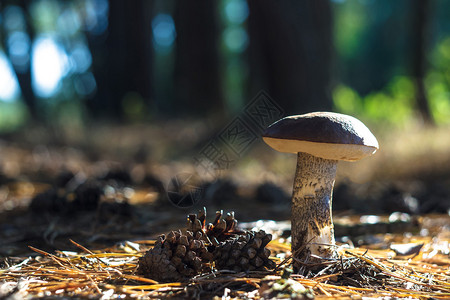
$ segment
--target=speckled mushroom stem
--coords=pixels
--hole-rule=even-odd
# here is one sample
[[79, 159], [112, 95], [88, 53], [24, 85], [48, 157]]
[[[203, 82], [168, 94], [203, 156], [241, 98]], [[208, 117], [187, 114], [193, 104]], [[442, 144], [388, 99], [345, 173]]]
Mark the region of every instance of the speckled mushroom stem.
[[[334, 252], [334, 248], [325, 246], [319, 244], [335, 244], [331, 209], [332, 199], [332, 192], [335, 180], [337, 165], [337, 160], [330, 160], [321, 158], [305, 153], [298, 153], [297, 166], [294, 182], [292, 202], [292, 250], [295, 259], [303, 262], [307, 261], [311, 262], [310, 254], [314, 254], [322, 257], [332, 257]], [[294, 268], [298, 269], [300, 265], [294, 262]], [[304, 249], [296, 252], [298, 249]]]

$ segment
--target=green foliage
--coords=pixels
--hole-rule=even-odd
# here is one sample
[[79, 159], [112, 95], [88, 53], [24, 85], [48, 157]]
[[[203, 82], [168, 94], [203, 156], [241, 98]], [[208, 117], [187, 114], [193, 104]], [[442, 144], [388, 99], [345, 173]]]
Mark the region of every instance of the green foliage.
[[[362, 98], [357, 92], [348, 86], [340, 85], [336, 87], [333, 93], [333, 99], [335, 110], [346, 114], [358, 116], [372, 123], [384, 123], [385, 125], [401, 127], [406, 125], [416, 117], [415, 110], [415, 85], [411, 78], [407, 77], [395, 77], [391, 81], [385, 88], [380, 91], [374, 92]], [[443, 74], [432, 70], [427, 76], [426, 81], [426, 85], [429, 102], [432, 114], [437, 124], [446, 124], [450, 123], [450, 99], [449, 84], [445, 79]]]
[[348, 1], [334, 6], [335, 14], [335, 23], [334, 30], [335, 44], [338, 52], [341, 56], [349, 58], [353, 57], [358, 54], [362, 39], [367, 29], [367, 17], [364, 5], [360, 2], [350, 2]]
[[[333, 98], [335, 109], [340, 112], [358, 116], [374, 123], [384, 123], [389, 126], [403, 126], [412, 120], [416, 116], [415, 111], [416, 111], [415, 102], [416, 88], [412, 78], [403, 76], [397, 76], [392, 78], [388, 84], [382, 89], [361, 97], [355, 89], [344, 85], [340, 85], [336, 87], [333, 93]], [[425, 85], [428, 101], [433, 118], [438, 125], [450, 123], [450, 37], [445, 37], [434, 47], [430, 57], [431, 65], [425, 79]]]
[[429, 103], [433, 117], [438, 124], [450, 123], [450, 94], [448, 81], [445, 78], [445, 74], [440, 73], [435, 71], [431, 71], [426, 78], [427, 95], [428, 93]]
[[39, 0], [41, 1], [36, 1], [30, 5], [30, 11], [35, 27], [38, 32], [52, 32], [57, 31], [57, 25], [56, 19], [61, 13], [61, 8], [58, 2], [53, 0], [49, 0], [45, 1]]
[[445, 37], [442, 41], [438, 42], [432, 53], [431, 58], [432, 70], [426, 75], [425, 84], [427, 91], [427, 95], [429, 99], [429, 104], [434, 118], [438, 124], [450, 123], [450, 37]]
[[336, 110], [343, 113], [351, 115], [361, 115], [363, 111], [362, 101], [360, 97], [356, 91], [344, 85], [338, 85], [333, 92], [333, 99], [334, 105]]
[[[413, 78], [404, 76], [410, 72], [411, 66], [410, 48], [411, 44], [411, 19], [410, 15], [412, 7], [408, 1], [381, 1], [335, 1], [333, 8], [335, 13], [334, 30], [334, 39], [338, 57], [337, 62], [340, 80], [346, 83], [336, 87], [333, 93], [334, 106], [337, 111], [358, 116], [372, 122], [389, 126], [405, 126], [411, 121], [418, 116], [416, 104], [416, 86]], [[431, 29], [427, 51], [427, 73], [425, 77], [425, 86], [428, 103], [434, 120], [438, 125], [450, 123], [450, 38], [449, 34], [450, 24], [448, 16], [449, 1], [437, 1], [433, 6], [432, 12]]]
[[336, 111], [344, 113], [358, 116], [374, 123], [383, 123], [392, 126], [401, 126], [407, 124], [414, 115], [414, 102], [415, 92], [414, 85], [411, 79], [407, 77], [395, 77], [383, 90], [371, 93], [365, 97], [361, 98], [358, 93], [349, 87], [341, 85], [336, 88], [333, 94], [333, 99]]
[[25, 105], [20, 101], [8, 102], [0, 101], [0, 132], [11, 132], [18, 128], [24, 124], [25, 124], [28, 117], [27, 109]]

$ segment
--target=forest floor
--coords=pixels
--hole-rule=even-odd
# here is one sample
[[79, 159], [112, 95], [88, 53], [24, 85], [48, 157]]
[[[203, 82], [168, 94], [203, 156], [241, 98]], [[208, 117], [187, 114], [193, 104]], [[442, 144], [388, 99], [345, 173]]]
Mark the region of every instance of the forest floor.
[[[450, 298], [450, 143], [449, 128], [424, 129], [419, 127], [379, 132], [380, 152], [359, 162], [339, 164], [333, 204], [336, 235], [340, 259], [325, 263], [319, 272], [291, 276], [292, 282], [279, 278], [290, 262], [290, 200], [296, 156], [274, 152], [259, 139], [250, 142], [245, 152], [236, 155], [224, 165], [224, 159], [212, 161], [221, 164], [220, 169], [200, 164], [212, 141], [216, 142], [216, 129], [207, 122], [175, 121], [153, 126], [98, 126], [91, 130], [53, 130], [31, 129], [3, 137], [0, 143], [0, 296], [15, 299], [39, 297], [68, 298], [99, 298], [106, 299], [124, 297], [151, 298], [209, 298], [213, 297], [257, 299], [263, 297], [279, 297], [297, 291], [297, 297], [338, 298], [379, 297]], [[275, 270], [240, 272], [220, 271], [204, 273], [183, 282], [157, 282], [136, 273], [139, 258], [152, 247], [160, 234], [186, 227], [187, 215], [198, 211], [205, 206], [209, 214], [206, 221], [212, 221], [215, 210], [233, 211], [241, 229], [264, 230], [274, 237], [267, 247], [278, 266]], [[217, 145], [222, 154], [231, 154], [223, 144]], [[274, 282], [283, 287], [279, 290], [273, 287]]]

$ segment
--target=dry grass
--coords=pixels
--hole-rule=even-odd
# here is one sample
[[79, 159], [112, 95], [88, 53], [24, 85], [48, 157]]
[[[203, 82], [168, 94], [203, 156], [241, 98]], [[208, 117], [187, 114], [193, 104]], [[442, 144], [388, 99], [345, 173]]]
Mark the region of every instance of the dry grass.
[[[221, 296], [225, 293], [232, 298], [260, 298], [258, 290], [264, 277], [268, 275], [273, 275], [270, 280], [276, 280], [284, 268], [290, 263], [289, 252], [290, 245], [280, 240], [274, 240], [268, 246], [273, 252], [287, 256], [283, 261], [274, 257], [279, 263], [275, 271], [239, 273], [224, 271], [202, 274], [186, 282], [159, 283], [155, 281], [135, 274], [139, 257], [154, 244], [153, 239], [134, 242], [126, 242], [115, 247], [99, 250], [90, 250], [72, 240], [72, 242], [80, 251], [58, 251], [54, 254], [30, 247], [38, 255], [32, 258], [7, 258], [0, 272], [0, 297], [8, 296], [14, 299], [55, 296], [59, 297], [94, 298], [110, 299], [115, 298], [163, 298], [168, 297], [181, 298], [210, 298], [214, 296]], [[294, 280], [311, 289], [318, 300], [334, 297], [345, 299], [366, 297], [423, 298], [450, 299], [450, 265], [449, 250], [450, 234], [442, 231], [437, 237], [409, 237], [409, 241], [425, 243], [420, 253], [405, 257], [396, 256], [392, 250], [369, 250], [361, 248], [339, 248], [340, 259], [325, 262], [320, 268], [320, 272], [291, 276]]]

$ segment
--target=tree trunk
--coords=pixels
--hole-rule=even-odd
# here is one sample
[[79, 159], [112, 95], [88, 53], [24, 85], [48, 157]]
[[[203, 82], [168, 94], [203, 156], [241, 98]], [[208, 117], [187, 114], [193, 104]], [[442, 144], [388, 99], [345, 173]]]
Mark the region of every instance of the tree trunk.
[[331, 89], [332, 22], [331, 8], [328, 0], [308, 0], [302, 1], [290, 0], [282, 1], [260, 0], [248, 0], [250, 14], [248, 24], [250, 38], [249, 57], [251, 69], [251, 87], [250, 94], [254, 95], [261, 89], [267, 90], [270, 96], [282, 106], [288, 114], [301, 113], [319, 110], [332, 110]]
[[204, 0], [198, 1], [177, 1], [175, 11], [174, 19], [177, 32], [176, 43], [175, 77], [176, 93], [176, 99], [177, 107], [173, 108], [179, 112], [187, 112], [195, 114], [206, 113], [216, 110], [220, 110], [223, 106], [220, 86], [218, 48], [218, 29], [217, 20], [219, 16], [217, 14], [217, 1]]
[[429, 124], [433, 124], [434, 122], [430, 109], [425, 89], [424, 78], [426, 74], [427, 64], [426, 56], [428, 45], [429, 25], [431, 1], [429, 0], [412, 0], [412, 7], [411, 33], [412, 41], [412, 75], [414, 79], [416, 87], [416, 104], [425, 123]]
[[[152, 92], [151, 85], [152, 48], [151, 39], [151, 13], [153, 1], [135, 0], [137, 1], [109, 1], [109, 20], [108, 33], [105, 44], [106, 48], [99, 45], [93, 49], [94, 67], [98, 88], [97, 96], [90, 106], [90, 110], [97, 116], [112, 117], [117, 121], [123, 120], [124, 97], [129, 93], [134, 93], [148, 104], [151, 99]], [[102, 64], [97, 64], [100, 59]], [[91, 45], [96, 42], [90, 41]]]
[[[21, 90], [23, 100], [28, 110], [33, 121], [38, 121], [40, 118], [37, 105], [37, 100], [33, 91], [32, 86], [31, 66], [32, 58], [31, 52], [35, 34], [33, 26], [30, 21], [30, 16], [28, 12], [27, 4], [25, 0], [20, 1], [11, 3], [13, 5], [17, 5], [21, 8], [24, 15], [25, 20], [26, 24], [26, 32], [30, 40], [30, 47], [28, 53], [29, 57], [29, 61], [24, 67], [23, 65], [19, 66], [15, 65], [11, 59], [11, 62]], [[4, 43], [6, 46], [6, 39], [10, 33], [3, 30], [3, 35]], [[10, 57], [9, 47], [5, 46], [4, 48], [7, 56]], [[6, 3], [2, 3], [2, 10], [10, 3]]]

